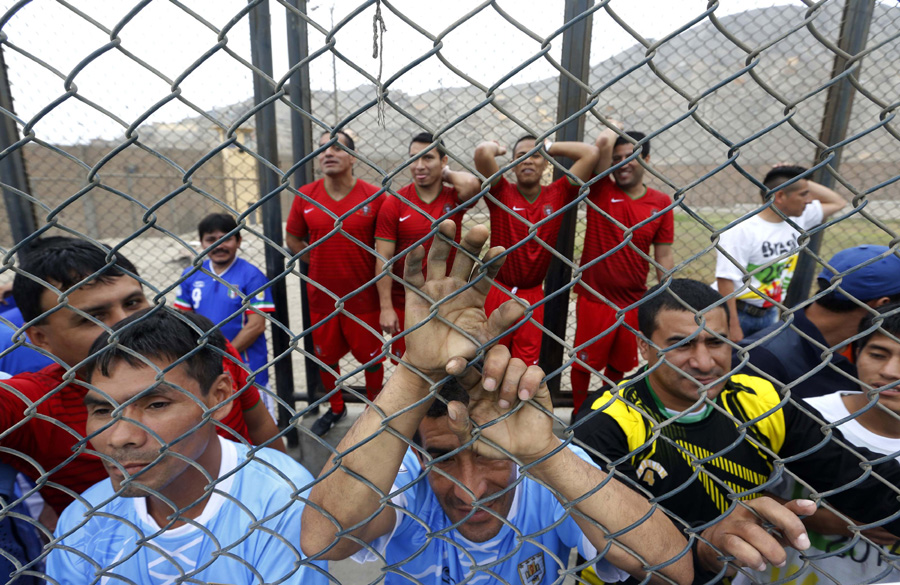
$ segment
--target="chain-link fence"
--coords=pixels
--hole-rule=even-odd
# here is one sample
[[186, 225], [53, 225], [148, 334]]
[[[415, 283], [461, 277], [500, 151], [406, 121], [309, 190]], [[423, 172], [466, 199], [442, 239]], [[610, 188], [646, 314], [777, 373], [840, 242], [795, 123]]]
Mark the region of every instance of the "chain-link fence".
[[[15, 375], [0, 391], [5, 418], [0, 440], [0, 552], [14, 582], [249, 583], [254, 582], [541, 583], [639, 579], [711, 582], [739, 564], [735, 582], [896, 582], [897, 446], [895, 391], [900, 353], [893, 301], [900, 292], [896, 234], [898, 5], [858, 0], [694, 6], [652, 1], [472, 3], [432, 6], [403, 2], [201, 2], [79, 3], [48, 0], [7, 4], [1, 23], [0, 179], [9, 222], [0, 224], [4, 261], [0, 281], [17, 287], [2, 315], [0, 370]], [[391, 359], [391, 327], [403, 330], [402, 272], [393, 271], [413, 243], [428, 243], [443, 216], [508, 248], [505, 271], [478, 268], [495, 278], [488, 309], [516, 294], [528, 308], [510, 343], [513, 356], [537, 362], [547, 375], [555, 409], [541, 396], [511, 410], [472, 390], [471, 417], [480, 426], [468, 434], [429, 401], [441, 377], [428, 369], [459, 347], [494, 370], [481, 345], [500, 333], [454, 317], [451, 307], [483, 303], [481, 278], [455, 292], [426, 285], [434, 304], [407, 299], [407, 356]], [[805, 518], [812, 549], [754, 557], [727, 536], [736, 533], [758, 548], [765, 529], [792, 544], [792, 513]], [[507, 427], [538, 443], [549, 434], [549, 420], [564, 443], [584, 447], [575, 460], [555, 450], [536, 453], [496, 432]], [[112, 356], [81, 370], [96, 336], [149, 305], [156, 308], [93, 349]], [[223, 361], [238, 393], [222, 398], [195, 363]], [[282, 442], [319, 480], [277, 454], [213, 439], [209, 429], [251, 446]], [[227, 253], [235, 231], [227, 221], [199, 234], [198, 223], [212, 212], [233, 217], [240, 229], [239, 265]], [[182, 321], [164, 305], [208, 315], [215, 325]], [[255, 406], [257, 393], [278, 404], [278, 427]], [[784, 163], [811, 169], [765, 182], [768, 170]], [[824, 512], [759, 498], [812, 498]], [[387, 379], [382, 400], [363, 412], [340, 401], [370, 403]], [[533, 391], [532, 373], [509, 372], [510, 379]], [[670, 292], [641, 295], [661, 277]], [[373, 561], [358, 568], [345, 558], [354, 552]], [[456, 258], [479, 256], [470, 240]], [[79, 495], [108, 474], [113, 482]], [[454, 174], [440, 174], [442, 153]]]

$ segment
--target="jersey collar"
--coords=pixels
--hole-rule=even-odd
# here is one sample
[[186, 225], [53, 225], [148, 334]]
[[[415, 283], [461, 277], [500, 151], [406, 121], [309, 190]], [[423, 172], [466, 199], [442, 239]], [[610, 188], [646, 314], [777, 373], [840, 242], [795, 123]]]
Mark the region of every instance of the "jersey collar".
[[[682, 415], [676, 422], [684, 424], [691, 424], [707, 419], [712, 413], [713, 407], [710, 403], [706, 403], [705, 407], [699, 412], [694, 412], [690, 414]], [[644, 381], [649, 392], [659, 412], [668, 419], [683, 413], [677, 411], [671, 410], [664, 405], [655, 392], [652, 387], [649, 380], [649, 376], [645, 376]]]

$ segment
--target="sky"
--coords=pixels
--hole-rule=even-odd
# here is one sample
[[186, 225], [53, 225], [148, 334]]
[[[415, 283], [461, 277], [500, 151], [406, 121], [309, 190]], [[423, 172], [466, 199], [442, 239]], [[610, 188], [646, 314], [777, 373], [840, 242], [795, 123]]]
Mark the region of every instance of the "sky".
[[[17, 114], [26, 124], [52, 102], [66, 95], [65, 78], [70, 77], [82, 100], [68, 98], [33, 125], [37, 137], [55, 143], [83, 143], [95, 138], [115, 139], [156, 104], [171, 96], [173, 83], [195, 109], [171, 100], [142, 123], [170, 122], [252, 97], [249, 28], [246, 14], [219, 40], [220, 35], [246, 4], [240, 0], [143, 0], [141, 9], [128, 21], [122, 19], [139, 4], [132, 0], [68, 0], [68, 6], [52, 0], [34, 0], [8, 14], [2, 29], [11, 45], [4, 47]], [[505, 75], [540, 52], [543, 40], [550, 39], [550, 56], [559, 59], [562, 36], [551, 37], [563, 24], [563, 0], [500, 0], [495, 4], [530, 33], [517, 29], [490, 3], [461, 0], [440, 3], [411, 0], [394, 0], [390, 5], [428, 34], [415, 30], [384, 4], [380, 11], [385, 24], [380, 60], [372, 58], [374, 4], [348, 19], [361, 4], [355, 0], [311, 0], [308, 5], [310, 54], [325, 47], [325, 33], [336, 25], [335, 49], [375, 79], [381, 64], [383, 82], [434, 47], [430, 37], [444, 34], [442, 56], [478, 83], [490, 87], [503, 80]], [[637, 43], [635, 37], [610, 17], [607, 7], [644, 39], [659, 39], [689, 24], [707, 10], [707, 2], [699, 0], [611, 0], [594, 14], [591, 54], [592, 65]], [[414, 94], [430, 89], [461, 86], [470, 83], [431, 57], [392, 83], [390, 88]], [[349, 89], [372, 82], [328, 51], [311, 61], [310, 83], [314, 89]], [[270, 0], [274, 79], [281, 80], [288, 70], [285, 8], [280, 2]], [[744, 10], [782, 4], [802, 4], [797, 0], [721, 0], [714, 13], [720, 18]], [[502, 84], [507, 85], [556, 76], [552, 63], [541, 57]], [[11, 0], [1, 0], [4, 13], [16, 4]], [[220, 43], [225, 45], [207, 59], [201, 58]], [[111, 31], [117, 31], [117, 40], [111, 47]]]

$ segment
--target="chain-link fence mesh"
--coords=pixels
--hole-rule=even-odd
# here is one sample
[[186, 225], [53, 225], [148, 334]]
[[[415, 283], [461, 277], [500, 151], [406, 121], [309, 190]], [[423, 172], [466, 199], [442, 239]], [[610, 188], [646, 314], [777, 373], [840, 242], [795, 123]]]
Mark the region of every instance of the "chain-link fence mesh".
[[[19, 375], [3, 385], [1, 553], [18, 584], [48, 575], [51, 583], [312, 582], [508, 583], [597, 582], [597, 574], [580, 571], [599, 555], [621, 566], [620, 549], [629, 549], [660, 578], [685, 582], [685, 560], [693, 557], [696, 583], [718, 579], [702, 541], [723, 546], [722, 532], [742, 513], [776, 532], [780, 522], [753, 506], [757, 494], [811, 498], [833, 513], [807, 521], [814, 549], [759, 572], [741, 568], [734, 582], [850, 583], [898, 580], [896, 561], [897, 409], [893, 404], [900, 350], [892, 309], [860, 328], [863, 318], [900, 292], [896, 240], [898, 9], [895, 3], [856, 0], [694, 7], [662, 2], [464, 3], [439, 7], [412, 3], [174, 2], [21, 2], [7, 5], [1, 22], [3, 134], [0, 175], [9, 221], [0, 226], [4, 282], [33, 290], [18, 314], [5, 312], [1, 369]], [[521, 468], [466, 455], [472, 442], [440, 443], [420, 406], [440, 384], [403, 375], [427, 369], [412, 351], [404, 369], [391, 360], [377, 281], [404, 259], [402, 221], [428, 224], [406, 244], [435, 235], [438, 216], [459, 216], [464, 232], [483, 224], [512, 251], [496, 284], [525, 300], [531, 322], [544, 337], [540, 365], [560, 387], [556, 405], [585, 401], [578, 421], [557, 407], [554, 430], [652, 503], [633, 504], [631, 492], [599, 511], [589, 503], [613, 493], [601, 475], [587, 496], [542, 474], [555, 452]], [[132, 325], [136, 335], [175, 331], [224, 360], [239, 393], [221, 404], [200, 391], [175, 342], [166, 350], [111, 337], [149, 378], [117, 381], [115, 364], [96, 381], [76, 372], [95, 336], [149, 304], [159, 308]], [[758, 378], [734, 377], [722, 388], [736, 331], [698, 289], [679, 289], [648, 327], [636, 315], [655, 303], [622, 283], [678, 278], [721, 284], [723, 256], [737, 264], [734, 305], [747, 317], [781, 319], [782, 328], [749, 338], [733, 363]], [[779, 162], [806, 166], [827, 217], [804, 218], [784, 204], [793, 188], [759, 197], [765, 173]], [[365, 411], [362, 429], [335, 448], [352, 419], [316, 421], [339, 391], [350, 401], [368, 402], [391, 375], [422, 388]], [[202, 242], [197, 223], [211, 212], [233, 216], [242, 230], [239, 255], [267, 276], [220, 272], [213, 250], [235, 232], [219, 228], [220, 242]], [[410, 139], [423, 131], [441, 139], [458, 193], [435, 207], [421, 199], [428, 149]], [[315, 480], [280, 456], [222, 442], [221, 465], [209, 460], [208, 418], [220, 434], [254, 446], [300, 433], [298, 460], [322, 478]], [[200, 312], [205, 297], [216, 325], [238, 348], [230, 352], [217, 337], [165, 329], [163, 304]], [[831, 269], [825, 288], [793, 308], [774, 269], [793, 268], [798, 250], [814, 276]], [[739, 257], [733, 229], [760, 237], [766, 223], [799, 227], [762, 262]], [[653, 146], [648, 159], [605, 142], [581, 152], [561, 143], [569, 122], [583, 122], [582, 145], [629, 131], [645, 132]], [[324, 555], [360, 548], [376, 563], [309, 562], [301, 553], [301, 502], [322, 515], [303, 523], [308, 554], [324, 536], [342, 542]], [[524, 419], [532, 401], [472, 435], [523, 465], [523, 452], [497, 439], [490, 429]], [[234, 361], [251, 359], [235, 324], [265, 323], [268, 348], [245, 372]], [[474, 295], [469, 287], [428, 307], [436, 316], [408, 340], [422, 345], [451, 304]], [[499, 176], [525, 184], [513, 161], [543, 169], [543, 190], [503, 189]], [[254, 405], [257, 392], [278, 402], [292, 423], [279, 431]], [[564, 71], [563, 38], [590, 57], [588, 74]], [[560, 290], [543, 289], [520, 275], [550, 260]], [[47, 236], [65, 236], [104, 247], [96, 267], [73, 242], [37, 243]], [[61, 274], [23, 259], [30, 249], [70, 260]], [[334, 191], [348, 163], [372, 191]], [[628, 191], [628, 178], [642, 175], [644, 184], [667, 195], [656, 201]], [[135, 264], [113, 266], [113, 278], [96, 281], [109, 249]], [[689, 540], [666, 539], [668, 523], [648, 513], [659, 505]], [[566, 79], [585, 92], [575, 108], [562, 99]], [[600, 158], [598, 171], [576, 176], [580, 155]], [[106, 462], [113, 485], [77, 495], [107, 476], [94, 454]], [[309, 107], [291, 102], [292, 83], [308, 93]], [[138, 393], [164, 376], [170, 392]], [[167, 401], [197, 417], [159, 414]], [[306, 172], [325, 187], [297, 190]], [[799, 399], [839, 391], [863, 391], [840, 398]], [[259, 113], [274, 111], [274, 124], [258, 129]], [[829, 261], [840, 250], [865, 245], [868, 249]], [[146, 295], [121, 287], [134, 275]], [[688, 307], [686, 323], [662, 318]], [[479, 541], [481, 524], [500, 531]], [[627, 213], [611, 209], [635, 194]], [[394, 535], [386, 547], [365, 537]], [[287, 61], [299, 38], [301, 61]], [[393, 197], [398, 218], [383, 219]], [[356, 497], [364, 514], [343, 509]], [[569, 474], [591, 477], [569, 460]], [[22, 366], [23, 344], [36, 350]], [[58, 362], [38, 375], [20, 373]]]

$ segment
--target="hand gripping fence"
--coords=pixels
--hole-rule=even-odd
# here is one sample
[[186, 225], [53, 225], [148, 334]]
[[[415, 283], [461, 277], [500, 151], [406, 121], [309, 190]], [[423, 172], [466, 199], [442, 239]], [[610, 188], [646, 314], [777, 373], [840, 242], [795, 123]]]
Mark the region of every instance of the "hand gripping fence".
[[[0, 21], [0, 182], [8, 221], [1, 222], [0, 372], [13, 376], [0, 382], [0, 583], [599, 583], [604, 582], [867, 583], [900, 581], [897, 551], [900, 316], [897, 93], [900, 7], [875, 0], [808, 0], [698, 5], [642, 0], [421, 3], [202, 0], [87, 3], [28, 0], [6, 3]], [[475, 371], [493, 372], [497, 341], [540, 368], [550, 393], [500, 408]], [[748, 528], [792, 540], [783, 513], [803, 518], [811, 546], [748, 559], [727, 535]], [[434, 243], [475, 268], [438, 281], [443, 264], [429, 261], [426, 282], [415, 247]], [[525, 313], [503, 333], [482, 322], [486, 312], [513, 298]], [[426, 358], [460, 347], [471, 367], [459, 382]], [[504, 252], [486, 257], [460, 236], [485, 229]], [[456, 400], [469, 400], [473, 426], [457, 438], [447, 413], [461, 417]], [[528, 449], [551, 431], [561, 441], [534, 458]], [[232, 221], [200, 234], [197, 225], [213, 212]], [[773, 166], [803, 167], [773, 182], [764, 180]], [[349, 416], [321, 427], [319, 417], [344, 407]], [[221, 249], [236, 245], [237, 262], [220, 264]], [[536, 374], [514, 362], [524, 388]], [[454, 239], [438, 225], [449, 218], [458, 225]]]

